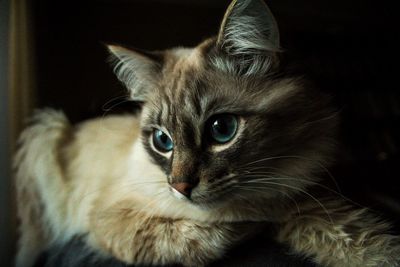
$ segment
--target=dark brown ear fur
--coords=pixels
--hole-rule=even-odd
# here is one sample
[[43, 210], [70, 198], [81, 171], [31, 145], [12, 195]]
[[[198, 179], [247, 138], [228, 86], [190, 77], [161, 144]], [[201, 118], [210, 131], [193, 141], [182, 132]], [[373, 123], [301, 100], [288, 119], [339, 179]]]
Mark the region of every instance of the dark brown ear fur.
[[242, 75], [264, 75], [272, 66], [275, 53], [280, 50], [279, 30], [273, 15], [269, 9], [262, 0], [234, 0], [231, 4], [226, 12], [219, 31], [216, 42], [216, 46], [222, 55], [214, 59], [215, 64], [226, 71]]
[[131, 99], [137, 101], [145, 101], [147, 95], [156, 82], [160, 74], [160, 70], [162, 65], [162, 55], [159, 53], [151, 53], [134, 49], [136, 50], [129, 49], [121, 46], [113, 45], [108, 45], [107, 48], [111, 52], [114, 65], [114, 71], [121, 82], [126, 86], [130, 93]]
[[272, 51], [279, 50], [280, 42], [279, 31], [276, 20], [268, 7], [263, 0], [234, 0], [227, 9], [220, 27], [217, 39], [217, 45], [225, 49], [233, 54], [250, 52], [251, 50]]

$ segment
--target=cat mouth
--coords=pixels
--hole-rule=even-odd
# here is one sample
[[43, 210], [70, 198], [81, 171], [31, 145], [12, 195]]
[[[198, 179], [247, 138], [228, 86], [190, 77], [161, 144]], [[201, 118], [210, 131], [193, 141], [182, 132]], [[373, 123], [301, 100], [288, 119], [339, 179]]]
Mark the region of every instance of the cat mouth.
[[170, 192], [174, 195], [173, 196], [180, 200], [192, 201], [191, 200], [189, 195], [189, 197], [185, 195], [180, 192], [175, 188], [171, 186], [169, 188]]
[[197, 207], [205, 210], [209, 210], [219, 208], [226, 205], [227, 203], [226, 199], [225, 194], [212, 195], [208, 194], [205, 190], [204, 193], [201, 189], [195, 188], [194, 188], [190, 195], [184, 194], [175, 188], [171, 186], [170, 185], [169, 190], [173, 196], [175, 198], [181, 201], [188, 203]]

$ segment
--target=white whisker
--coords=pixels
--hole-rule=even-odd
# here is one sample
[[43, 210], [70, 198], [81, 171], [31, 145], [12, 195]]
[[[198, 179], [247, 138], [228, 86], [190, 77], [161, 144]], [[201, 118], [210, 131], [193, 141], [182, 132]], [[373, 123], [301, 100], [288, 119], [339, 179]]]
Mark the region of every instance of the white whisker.
[[[320, 161], [302, 156], [296, 155], [289, 155], [287, 156], [280, 156], [268, 157], [260, 159], [255, 161], [249, 162], [243, 165], [239, 166], [238, 170], [239, 169], [243, 170], [247, 167], [251, 168], [251, 166], [257, 163], [263, 162], [271, 160], [286, 159], [300, 159], [308, 161], [310, 161], [317, 164], [329, 177], [331, 179], [339, 193], [341, 191], [339, 186], [336, 180], [332, 174]], [[275, 168], [269, 166], [265, 168]]]
[[286, 187], [290, 188], [296, 191], [298, 191], [304, 194], [305, 194], [311, 198], [318, 203], [318, 204], [324, 211], [328, 217], [332, 225], [333, 225], [333, 221], [328, 211], [325, 207], [318, 199], [308, 192], [300, 188], [294, 186], [286, 185], [288, 184], [283, 184], [272, 182], [268, 182], [269, 184], [274, 185]]

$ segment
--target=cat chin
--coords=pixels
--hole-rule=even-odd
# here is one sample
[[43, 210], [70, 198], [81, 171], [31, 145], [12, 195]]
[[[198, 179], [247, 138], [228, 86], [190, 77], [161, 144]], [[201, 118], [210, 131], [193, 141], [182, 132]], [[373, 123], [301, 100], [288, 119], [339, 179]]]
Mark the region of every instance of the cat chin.
[[171, 187], [169, 188], [171, 193], [172, 193], [172, 195], [178, 199], [183, 201], [188, 200], [188, 198], [176, 190], [175, 188]]

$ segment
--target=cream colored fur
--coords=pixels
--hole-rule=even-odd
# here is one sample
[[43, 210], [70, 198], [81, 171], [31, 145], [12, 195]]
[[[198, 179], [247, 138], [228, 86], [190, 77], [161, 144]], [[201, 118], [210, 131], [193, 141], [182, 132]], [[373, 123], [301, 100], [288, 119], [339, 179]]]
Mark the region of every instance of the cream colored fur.
[[74, 235], [87, 234], [87, 243], [102, 254], [115, 257], [127, 263], [182, 263], [188, 266], [201, 266], [214, 259], [222, 257], [225, 251], [236, 242], [252, 232], [253, 224], [237, 227], [239, 221], [276, 221], [279, 226], [277, 241], [289, 244], [294, 251], [311, 257], [324, 266], [340, 267], [371, 266], [396, 266], [399, 262], [400, 247], [399, 238], [386, 233], [389, 226], [373, 217], [364, 210], [355, 208], [338, 200], [323, 200], [324, 210], [317, 201], [299, 202], [299, 210], [283, 213], [277, 218], [271, 218], [267, 212], [271, 212], [271, 203], [260, 203], [246, 204], [234, 203], [212, 210], [200, 209], [186, 201], [174, 197], [167, 184], [166, 179], [157, 166], [152, 163], [139, 142], [139, 119], [132, 116], [113, 116], [92, 120], [74, 127], [70, 125], [62, 113], [51, 110], [45, 110], [35, 114], [33, 125], [26, 129], [21, 136], [21, 146], [16, 156], [15, 162], [17, 181], [19, 217], [21, 221], [19, 249], [17, 260], [17, 267], [30, 267], [40, 252], [55, 243], [63, 243]]
[[300, 252], [310, 257], [323, 266], [334, 267], [348, 266], [349, 267], [364, 267], [368, 266], [391, 267], [399, 266], [400, 262], [400, 236], [390, 235], [390, 224], [381, 220], [369, 213], [367, 209], [357, 208], [339, 199], [333, 200], [326, 199], [321, 201], [325, 207], [318, 207], [317, 202], [304, 202], [300, 207], [300, 211], [295, 210], [292, 219], [283, 223], [278, 234], [277, 240], [287, 244], [295, 251]]
[[[106, 256], [109, 252], [124, 262], [159, 263], [173, 263], [184, 256], [193, 255], [187, 263], [197, 267], [212, 258], [219, 258], [231, 242], [242, 234], [235, 234], [230, 225], [211, 227], [224, 216], [227, 221], [239, 218], [231, 213], [218, 210], [210, 213], [186, 202], [177, 200], [168, 189], [166, 179], [158, 167], [150, 162], [139, 141], [139, 120], [131, 116], [110, 117], [89, 121], [75, 128], [71, 127], [62, 113], [50, 110], [45, 110], [36, 114], [34, 118], [35, 123], [24, 131], [20, 140], [22, 145], [18, 152], [15, 160], [18, 194], [19, 216], [21, 220], [19, 249], [17, 260], [17, 267], [26, 267], [31, 266], [37, 255], [52, 244], [62, 243], [75, 235], [88, 234], [88, 241], [91, 246], [102, 251]], [[145, 256], [137, 255], [144, 252], [139, 245], [143, 245], [146, 236], [155, 242], [154, 252], [148, 249]], [[195, 242], [204, 255], [188, 253]], [[199, 220], [193, 224], [183, 219], [188, 217]], [[130, 236], [138, 243], [126, 238]], [[176, 244], [168, 242], [176, 239]], [[168, 247], [172, 254], [166, 253]], [[149, 232], [143, 237], [145, 230]], [[221, 212], [222, 217], [216, 215]]]

